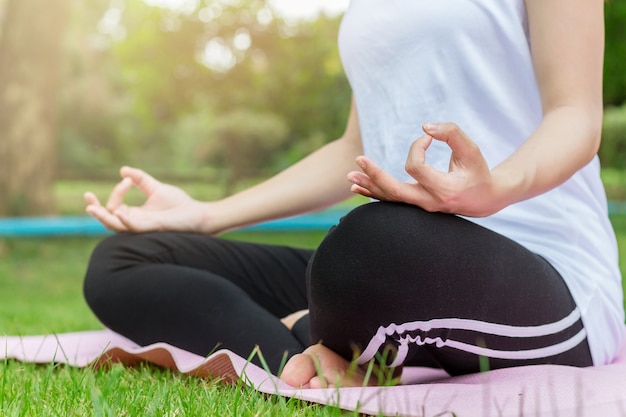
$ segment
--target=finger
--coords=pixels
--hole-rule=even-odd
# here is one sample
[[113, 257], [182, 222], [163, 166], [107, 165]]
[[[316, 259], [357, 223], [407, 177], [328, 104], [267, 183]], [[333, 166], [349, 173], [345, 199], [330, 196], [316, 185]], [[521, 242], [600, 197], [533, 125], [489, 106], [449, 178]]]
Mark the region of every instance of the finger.
[[353, 183], [353, 185], [357, 186], [361, 188], [369, 190], [372, 194], [381, 194], [382, 190], [363, 172], [353, 171], [348, 174], [348, 180]]
[[429, 165], [423, 165], [418, 168], [418, 173], [413, 177], [417, 179], [420, 185], [433, 196], [438, 195], [438, 190], [442, 189], [446, 189], [451, 180], [450, 174], [437, 170]]
[[366, 196], [386, 201], [407, 203], [419, 206], [427, 210], [432, 211], [435, 203], [433, 197], [428, 190], [418, 183], [409, 184], [409, 183], [400, 181], [383, 170], [366, 157], [358, 157], [357, 162], [367, 176], [369, 181], [357, 185], [365, 189], [368, 194], [357, 188], [357, 192], [361, 193]]
[[369, 191], [379, 195], [383, 199], [389, 201], [407, 201], [402, 198], [405, 197], [404, 186], [409, 185], [396, 179], [366, 157], [357, 157], [357, 163], [368, 177], [367, 181], [361, 181], [358, 185], [369, 190]]
[[366, 197], [378, 199], [378, 200], [393, 201], [390, 197], [385, 194], [386, 193], [363, 172], [353, 171], [348, 174], [348, 180], [354, 184], [351, 187], [351, 191], [362, 195]]
[[144, 212], [144, 216], [133, 216], [134, 209], [126, 205], [122, 205], [115, 210], [114, 214], [126, 228], [128, 230], [136, 233], [141, 232], [146, 230], [141, 223], [138, 219], [146, 220], [145, 217], [148, 213]]
[[128, 231], [128, 228], [122, 223], [120, 219], [104, 207], [103, 207], [95, 194], [91, 192], [86, 192], [83, 196], [87, 204], [85, 211], [90, 215], [102, 223], [105, 228], [117, 232]]
[[440, 141], [446, 142], [459, 159], [466, 161], [472, 161], [477, 155], [481, 155], [478, 146], [454, 123], [448, 122], [450, 123], [423, 123], [423, 129], [427, 134]]
[[426, 151], [431, 144], [433, 139], [431, 135], [424, 135], [413, 142], [410, 148], [405, 165], [406, 172], [419, 182], [421, 182], [420, 174], [422, 173], [421, 168], [426, 165]]
[[433, 137], [429, 135], [424, 135], [412, 143], [405, 166], [405, 170], [418, 182], [420, 188], [425, 191], [420, 196], [420, 201], [415, 203], [428, 210], [435, 210], [434, 202], [436, 202], [440, 187], [450, 180], [447, 173], [439, 171], [426, 163], [426, 151], [432, 143]]
[[131, 178], [134, 184], [140, 188], [146, 195], [150, 196], [154, 191], [159, 184], [160, 186], [160, 182], [150, 175], [144, 171], [140, 169], [129, 167], [121, 167], [120, 173], [123, 177], [127, 178]]
[[[379, 180], [391, 180], [392, 176], [387, 173], [380, 167], [370, 159], [364, 156], [358, 156], [355, 161], [361, 169], [365, 175], [360, 178], [366, 178], [370, 180], [374, 183], [378, 183]], [[358, 171], [356, 174], [358, 175]]]
[[425, 162], [425, 157], [426, 151], [432, 142], [432, 136], [423, 136], [414, 142], [411, 146], [405, 166], [407, 173], [430, 192], [433, 193], [433, 188], [445, 183], [449, 179], [446, 173], [437, 170]]
[[94, 193], [90, 192], [85, 192], [83, 195], [83, 197], [87, 205], [101, 205], [98, 199]]
[[381, 200], [381, 196], [377, 196], [372, 193], [367, 189], [355, 184], [354, 183], [351, 187], [350, 191], [356, 194], [359, 194], [365, 197], [370, 198]]
[[119, 182], [113, 189], [110, 195], [106, 204], [106, 209], [110, 212], [114, 211], [123, 203], [125, 195], [131, 188], [133, 184], [132, 180], [128, 178], [124, 178], [123, 180]]
[[104, 207], [99, 204], [91, 204], [86, 207], [86, 212], [90, 215], [95, 218], [106, 228], [113, 231], [119, 232], [128, 231], [128, 229], [120, 219], [116, 216], [110, 212]]
[[136, 231], [130, 219], [129, 207], [125, 204], [118, 207], [113, 213], [128, 230], [134, 232]]
[[117, 218], [123, 223], [127, 230], [135, 233], [139, 233], [151, 231], [159, 231], [164, 230], [162, 223], [163, 218], [167, 217], [167, 213], [159, 211], [151, 211], [140, 208], [121, 205], [114, 213]]

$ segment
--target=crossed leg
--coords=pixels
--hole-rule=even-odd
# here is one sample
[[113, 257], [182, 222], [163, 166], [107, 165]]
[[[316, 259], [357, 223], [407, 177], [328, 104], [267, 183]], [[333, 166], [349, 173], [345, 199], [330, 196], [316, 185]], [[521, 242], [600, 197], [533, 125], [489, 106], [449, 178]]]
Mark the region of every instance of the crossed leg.
[[[165, 233], [118, 234], [104, 240], [93, 253], [85, 279], [84, 292], [89, 306], [104, 325], [141, 345], [165, 342], [201, 355], [206, 355], [217, 349], [226, 348], [243, 357], [248, 357], [258, 348], [272, 372], [278, 373], [285, 357], [301, 352], [308, 343], [305, 339], [300, 340], [282, 324], [280, 318], [307, 307], [305, 273], [312, 251], [279, 246], [256, 244], [226, 240], [198, 234]], [[257, 355], [251, 361], [258, 365], [264, 365]]]
[[[379, 367], [420, 366], [426, 361], [445, 369], [451, 375], [479, 372], [487, 360], [489, 369], [545, 363], [579, 366], [593, 365], [580, 314], [561, 276], [547, 261], [511, 240], [456, 216], [428, 212], [405, 204], [373, 203], [354, 209], [326, 237], [312, 258], [308, 274], [308, 292], [312, 341], [321, 342], [290, 358], [280, 377], [290, 385], [304, 387], [351, 386], [378, 382], [379, 378], [370, 379], [361, 367], [353, 364], [367, 365], [374, 361]], [[389, 349], [395, 354], [384, 359], [383, 352]]]

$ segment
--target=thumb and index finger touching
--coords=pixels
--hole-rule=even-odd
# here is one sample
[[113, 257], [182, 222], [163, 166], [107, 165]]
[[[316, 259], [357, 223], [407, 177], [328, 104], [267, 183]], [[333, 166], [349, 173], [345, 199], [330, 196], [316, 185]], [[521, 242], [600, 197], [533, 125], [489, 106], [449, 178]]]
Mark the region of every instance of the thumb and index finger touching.
[[150, 175], [141, 169], [125, 166], [120, 169], [120, 174], [124, 179], [129, 178], [132, 182], [132, 184], [136, 185], [139, 189], [147, 195], [149, 195], [153, 193], [155, 189], [160, 183], [160, 182]]
[[113, 189], [107, 202], [106, 207], [108, 211], [113, 212], [124, 204], [124, 198], [133, 185], [137, 186], [144, 194], [149, 195], [153, 192], [157, 184], [156, 180], [148, 174], [141, 170], [125, 166], [120, 169], [120, 175], [122, 179]]
[[[406, 162], [405, 169], [422, 187], [433, 193], [451, 180], [449, 174], [458, 169], [464, 170], [468, 169], [473, 170], [484, 165], [484, 159], [478, 145], [473, 141], [455, 123], [450, 122], [446, 123], [424, 123], [422, 127], [425, 135], [413, 142]], [[426, 152], [433, 140], [444, 142], [450, 149], [452, 153], [448, 172], [440, 171], [426, 163]]]
[[409, 173], [413, 176], [432, 175], [433, 168], [426, 164], [426, 151], [431, 144], [433, 139], [447, 144], [455, 155], [457, 159], [471, 161], [476, 155], [478, 149], [475, 143], [454, 123], [449, 122], [447, 123], [424, 123], [422, 126], [425, 135], [414, 141], [411, 146], [406, 168]]
[[423, 129], [426, 134], [431, 136], [435, 139], [446, 143], [459, 160], [463, 160], [472, 161], [481, 152], [475, 142], [471, 140], [469, 136], [456, 124], [451, 122], [446, 123], [423, 123]]
[[142, 192], [149, 196], [160, 183], [150, 175], [139, 169], [124, 166], [120, 170], [120, 175], [123, 179], [113, 188], [105, 206], [102, 205], [96, 195], [91, 192], [85, 192], [84, 197], [87, 204], [86, 211], [104, 224], [107, 228], [118, 231], [126, 231], [130, 227], [114, 212], [125, 212], [124, 198], [133, 185], [137, 186]]

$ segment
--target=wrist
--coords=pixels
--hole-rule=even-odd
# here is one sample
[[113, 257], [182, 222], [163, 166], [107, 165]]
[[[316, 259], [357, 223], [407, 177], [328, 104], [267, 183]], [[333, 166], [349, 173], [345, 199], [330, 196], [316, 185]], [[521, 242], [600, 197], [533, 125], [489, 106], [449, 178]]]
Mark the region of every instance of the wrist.
[[203, 234], [214, 235], [221, 233], [227, 229], [226, 220], [219, 206], [216, 202], [197, 202], [198, 206], [198, 223], [196, 231]]
[[246, 219], [246, 213], [241, 204], [231, 201], [231, 197], [220, 200], [200, 203], [202, 207], [201, 212], [199, 229], [201, 233], [215, 235], [240, 228], [252, 222]]
[[494, 202], [495, 202], [494, 207], [496, 208], [492, 214], [510, 205], [528, 198], [526, 195], [527, 191], [527, 178], [521, 171], [508, 169], [502, 166], [498, 166], [492, 170]]

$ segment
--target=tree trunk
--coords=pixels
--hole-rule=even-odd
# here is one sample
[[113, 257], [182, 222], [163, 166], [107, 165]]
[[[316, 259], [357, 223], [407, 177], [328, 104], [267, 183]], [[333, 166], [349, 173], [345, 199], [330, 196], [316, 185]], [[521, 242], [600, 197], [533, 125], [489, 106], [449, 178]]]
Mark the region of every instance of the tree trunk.
[[7, 0], [0, 42], [0, 216], [13, 215], [30, 215], [51, 214], [55, 211], [52, 186], [55, 168], [58, 98], [60, 78], [62, 36], [69, 0]]

